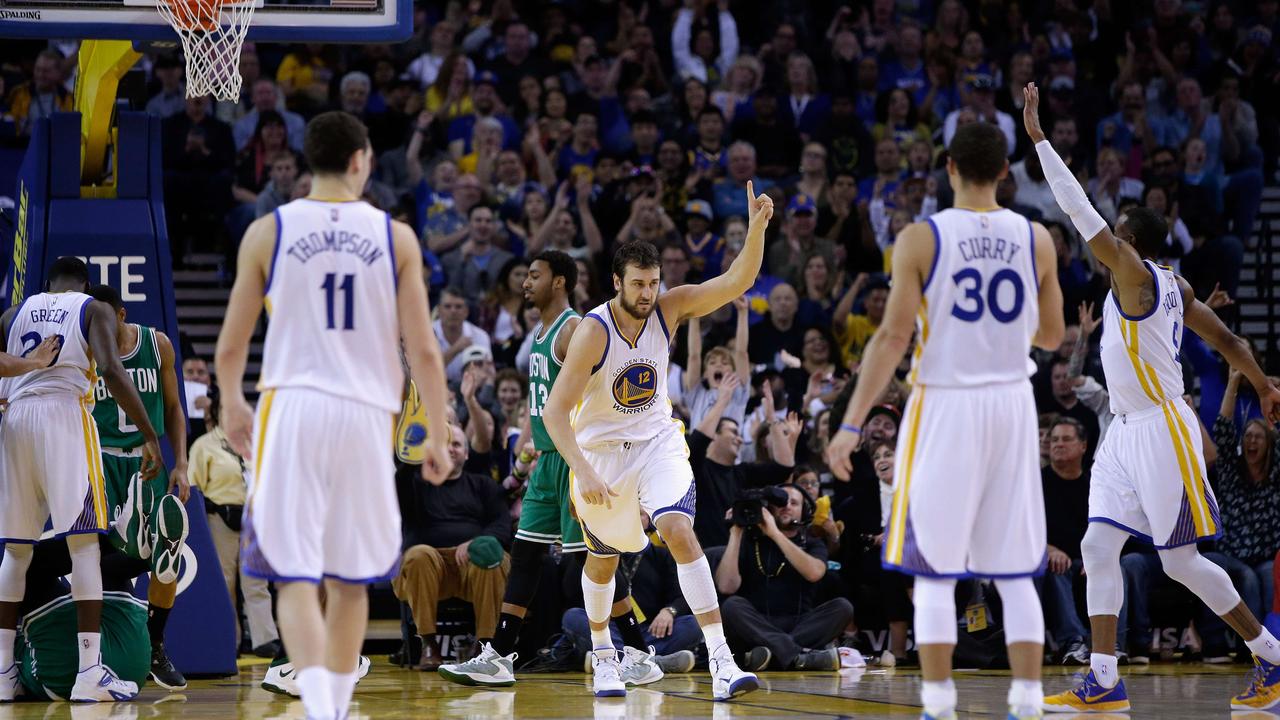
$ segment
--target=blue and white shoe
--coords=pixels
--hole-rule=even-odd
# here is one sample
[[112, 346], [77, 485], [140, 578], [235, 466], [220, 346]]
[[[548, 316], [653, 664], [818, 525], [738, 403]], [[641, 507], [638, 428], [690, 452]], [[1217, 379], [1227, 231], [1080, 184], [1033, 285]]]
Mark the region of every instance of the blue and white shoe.
[[1280, 665], [1272, 664], [1255, 655], [1255, 666], [1250, 676], [1250, 686], [1232, 699], [1231, 710], [1264, 710], [1272, 708], [1280, 704]]
[[1043, 708], [1046, 713], [1086, 713], [1125, 712], [1129, 710], [1130, 706], [1123, 680], [1119, 680], [1115, 687], [1109, 689], [1102, 686], [1098, 682], [1091, 669], [1075, 688], [1045, 698]]
[[14, 701], [20, 692], [21, 688], [17, 664], [16, 662], [0, 673], [0, 702], [8, 703]]
[[726, 651], [720, 655], [709, 658], [709, 667], [713, 681], [713, 699], [717, 701], [723, 701], [755, 691], [759, 688], [759, 680], [755, 674], [741, 670], [737, 665], [731, 654]]
[[70, 697], [71, 702], [112, 702], [132, 700], [138, 693], [138, 684], [128, 681], [122, 680], [108, 667], [101, 663], [78, 673]]
[[590, 652], [593, 671], [593, 692], [596, 698], [613, 697], [625, 697], [626, 693], [625, 684], [621, 677], [621, 667], [617, 652], [613, 649]]

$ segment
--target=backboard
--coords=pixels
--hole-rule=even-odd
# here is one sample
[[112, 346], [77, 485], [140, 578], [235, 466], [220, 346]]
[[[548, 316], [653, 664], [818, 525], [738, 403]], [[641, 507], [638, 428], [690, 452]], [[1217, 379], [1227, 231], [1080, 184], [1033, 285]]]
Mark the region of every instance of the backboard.
[[[404, 41], [412, 32], [412, 0], [257, 0], [258, 6], [248, 31], [248, 40], [266, 42], [315, 42], [370, 43]], [[0, 38], [76, 38], [178, 43], [178, 35], [156, 9], [155, 0], [0, 0]]]

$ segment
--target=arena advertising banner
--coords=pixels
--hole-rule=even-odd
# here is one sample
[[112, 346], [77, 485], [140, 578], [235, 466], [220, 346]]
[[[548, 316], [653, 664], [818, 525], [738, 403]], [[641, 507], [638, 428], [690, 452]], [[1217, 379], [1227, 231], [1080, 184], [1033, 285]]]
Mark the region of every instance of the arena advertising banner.
[[[68, 112], [37, 121], [16, 184], [15, 230], [3, 249], [9, 264], [5, 279], [5, 307], [43, 290], [46, 269], [57, 257], [78, 256], [88, 264], [91, 282], [111, 285], [121, 293], [129, 321], [158, 328], [169, 336], [178, 354], [180, 349], [169, 245], [164, 218], [158, 118], [132, 112], [119, 114], [116, 197], [110, 199], [82, 198], [80, 183], [80, 115]], [[190, 523], [175, 606], [168, 623], [166, 644], [170, 658], [181, 672], [191, 675], [222, 675], [236, 673], [235, 616], [208, 528], [202, 496], [194, 489], [186, 508]], [[147, 598], [145, 577], [134, 590], [140, 598]], [[171, 449], [164, 443], [167, 462], [172, 463]], [[181, 367], [180, 353], [175, 366]]]

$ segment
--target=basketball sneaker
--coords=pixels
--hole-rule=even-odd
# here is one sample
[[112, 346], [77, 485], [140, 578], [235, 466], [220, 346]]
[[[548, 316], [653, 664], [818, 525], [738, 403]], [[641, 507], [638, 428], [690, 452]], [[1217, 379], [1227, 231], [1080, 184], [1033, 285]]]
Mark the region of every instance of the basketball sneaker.
[[696, 656], [691, 650], [681, 650], [674, 653], [656, 656], [654, 659], [664, 674], [669, 674], [673, 673], [677, 674], [690, 672], [696, 664]]
[[136, 683], [122, 680], [108, 667], [102, 664], [98, 664], [78, 673], [70, 697], [71, 702], [111, 702], [132, 700], [138, 693], [138, 687]]
[[1260, 657], [1254, 656], [1255, 665], [1250, 677], [1250, 686], [1245, 690], [1233, 698], [1231, 705], [1232, 710], [1260, 710], [1273, 708], [1280, 703], [1280, 665], [1271, 664]]
[[663, 680], [664, 672], [658, 664], [654, 647], [650, 645], [647, 652], [630, 647], [624, 647], [621, 663], [621, 677], [625, 684], [632, 685], [644, 685]]
[[1114, 688], [1101, 687], [1091, 669], [1074, 688], [1045, 698], [1043, 708], [1046, 713], [1119, 712], [1128, 712], [1130, 706], [1123, 680], [1119, 680]]
[[182, 548], [188, 534], [189, 526], [187, 514], [181, 502], [175, 495], [164, 494], [155, 507], [152, 538], [153, 549], [152, 558], [152, 569], [157, 581], [163, 584], [171, 584], [177, 581], [180, 567]]
[[301, 697], [297, 682], [295, 668], [287, 658], [280, 658], [271, 662], [260, 686], [265, 690], [274, 693], [299, 698]]
[[758, 677], [752, 673], [740, 670], [727, 648], [721, 653], [710, 657], [708, 662], [713, 681], [713, 699], [717, 701], [727, 700], [759, 689]]
[[163, 643], [152, 645], [151, 663], [149, 677], [160, 687], [170, 691], [180, 691], [186, 689], [187, 682], [184, 676], [176, 668], [167, 656]]
[[595, 697], [625, 697], [626, 693], [625, 684], [622, 679], [621, 674], [622, 669], [615, 650], [602, 650], [589, 653], [592, 662], [593, 678], [593, 690]]
[[17, 664], [15, 662], [0, 674], [0, 702], [13, 702], [21, 689]]
[[469, 686], [504, 687], [514, 685], [516, 681], [513, 669], [513, 663], [518, 657], [516, 653], [503, 657], [488, 643], [484, 643], [479, 654], [466, 662], [441, 665], [438, 669], [439, 674], [447, 680], [459, 684]]
[[111, 537], [112, 544], [129, 556], [143, 560], [150, 560], [153, 550], [153, 539], [150, 529], [151, 510], [154, 505], [154, 494], [152, 489], [142, 478], [141, 473], [134, 473], [129, 480], [125, 500], [116, 519]]

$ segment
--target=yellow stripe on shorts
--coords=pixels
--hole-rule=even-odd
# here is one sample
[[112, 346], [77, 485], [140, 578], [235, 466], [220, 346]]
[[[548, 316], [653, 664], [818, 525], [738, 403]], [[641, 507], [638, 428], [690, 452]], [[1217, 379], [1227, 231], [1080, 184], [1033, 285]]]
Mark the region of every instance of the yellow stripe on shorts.
[[[259, 487], [261, 480], [261, 468], [269, 417], [274, 397], [275, 389], [264, 391], [259, 401], [258, 435], [254, 458], [254, 491]], [[250, 505], [252, 501], [254, 493], [252, 493], [245, 504]]]
[[87, 476], [94, 503], [94, 510], [98, 527], [105, 530], [108, 526], [108, 513], [106, 505], [105, 484], [102, 467], [101, 452], [96, 433], [96, 428], [83, 402], [80, 407], [81, 413], [82, 431], [86, 454], [87, 470]]
[[892, 564], [901, 565], [904, 551], [908, 499], [913, 470], [916, 445], [918, 439], [925, 387], [921, 385], [915, 388], [909, 401], [910, 409], [905, 462], [903, 469], [902, 481], [895, 490], [891, 513], [891, 531], [888, 538], [889, 546], [885, 555]]
[[1216, 533], [1217, 529], [1207, 502], [1204, 481], [1199, 472], [1199, 464], [1193, 451], [1194, 447], [1181, 416], [1167, 404], [1163, 407], [1165, 418], [1178, 459], [1184, 487], [1191, 510], [1193, 523], [1198, 537], [1210, 536]]

